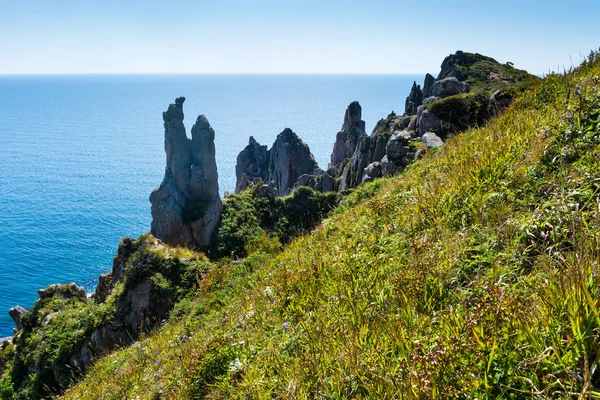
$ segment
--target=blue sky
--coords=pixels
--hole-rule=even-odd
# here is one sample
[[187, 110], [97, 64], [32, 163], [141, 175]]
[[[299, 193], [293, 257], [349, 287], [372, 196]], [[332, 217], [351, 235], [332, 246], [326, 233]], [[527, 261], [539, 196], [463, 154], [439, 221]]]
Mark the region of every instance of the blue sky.
[[505, 0], [493, 3], [485, 1], [442, 1], [332, 0], [312, 0], [290, 1], [282, 0], [142, 1], [112, 0], [80, 1], [44, 0], [12, 1], [0, 0], [0, 74], [79, 73], [407, 73], [438, 72], [443, 57], [460, 49], [489, 55], [502, 62], [511, 61], [518, 67], [540, 74], [579, 63], [582, 55], [600, 47], [600, 1], [553, 1]]

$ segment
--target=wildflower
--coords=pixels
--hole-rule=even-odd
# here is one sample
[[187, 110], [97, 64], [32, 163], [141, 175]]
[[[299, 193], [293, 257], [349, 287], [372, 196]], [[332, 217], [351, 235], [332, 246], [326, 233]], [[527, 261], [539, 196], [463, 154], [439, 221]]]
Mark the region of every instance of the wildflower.
[[251, 310], [251, 311], [246, 314], [245, 318], [247, 319], [251, 318], [255, 315], [254, 311]]
[[156, 351], [155, 350], [154, 355], [158, 355], [158, 353], [160, 352]]
[[318, 232], [319, 230], [320, 229], [316, 228], [312, 230], [311, 233], [314, 234]]
[[274, 299], [272, 300], [272, 304], [274, 304], [278, 301], [275, 299]]
[[158, 393], [162, 395], [163, 394], [163, 390], [161, 388]]
[[141, 344], [140, 343], [136, 343], [135, 342], [134, 347], [139, 348], [141, 348]]
[[269, 297], [271, 297], [273, 293], [271, 288], [269, 287], [271, 286], [267, 286], [264, 291], [264, 294]]
[[235, 373], [240, 372], [243, 368], [243, 366], [239, 358], [236, 358], [236, 360], [230, 363], [229, 367], [229, 371]]
[[160, 362], [160, 360], [158, 359], [154, 362], [157, 364], [161, 363]]
[[118, 369], [114, 369], [113, 373], [114, 371], [114, 374], [117, 374], [118, 373]]
[[282, 329], [286, 330], [290, 328], [290, 324], [288, 322], [284, 322], [282, 325]]
[[184, 334], [182, 337], [182, 340], [184, 340], [188, 339], [188, 336]]

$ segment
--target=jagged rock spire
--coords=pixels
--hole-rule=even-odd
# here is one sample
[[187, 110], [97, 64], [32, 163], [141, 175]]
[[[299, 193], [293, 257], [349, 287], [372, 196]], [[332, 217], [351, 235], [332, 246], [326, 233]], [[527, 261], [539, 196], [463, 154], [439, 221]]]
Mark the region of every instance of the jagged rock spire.
[[183, 110], [184, 96], [176, 99], [174, 104], [170, 104], [167, 111], [163, 113], [165, 132], [165, 141], [166, 163], [165, 176], [159, 188], [155, 189], [150, 196], [152, 220], [151, 233], [159, 239], [168, 244], [195, 247], [208, 247], [212, 234], [219, 221], [222, 210], [222, 204], [219, 195], [217, 167], [215, 159], [214, 132], [205, 116], [200, 115], [192, 129], [192, 140], [188, 140], [183, 122], [184, 116]]
[[367, 135], [365, 131], [365, 122], [361, 119], [362, 109], [359, 103], [356, 101], [350, 104], [346, 110], [342, 129], [337, 133], [336, 138], [331, 156], [330, 168], [338, 166], [353, 155], [359, 142]]

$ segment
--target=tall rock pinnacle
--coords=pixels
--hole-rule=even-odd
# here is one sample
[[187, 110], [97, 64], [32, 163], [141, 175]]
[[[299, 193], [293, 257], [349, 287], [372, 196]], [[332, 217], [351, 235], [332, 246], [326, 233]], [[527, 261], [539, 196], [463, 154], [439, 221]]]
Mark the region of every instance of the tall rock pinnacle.
[[222, 205], [219, 193], [214, 141], [215, 134], [208, 121], [202, 114], [192, 128], [192, 139], [188, 140], [183, 122], [183, 104], [186, 98], [180, 97], [175, 100], [175, 104], [170, 104], [167, 111], [163, 113], [165, 132], [166, 168], [164, 178], [159, 188], [155, 189], [150, 196], [152, 220], [151, 233], [159, 239], [168, 244], [195, 247], [208, 247], [212, 234], [218, 223], [222, 212]]
[[362, 109], [359, 103], [355, 101], [350, 104], [346, 111], [342, 128], [336, 135], [336, 139], [331, 157], [330, 167], [336, 167], [353, 155], [359, 142], [367, 135], [365, 131], [365, 122], [361, 119]]

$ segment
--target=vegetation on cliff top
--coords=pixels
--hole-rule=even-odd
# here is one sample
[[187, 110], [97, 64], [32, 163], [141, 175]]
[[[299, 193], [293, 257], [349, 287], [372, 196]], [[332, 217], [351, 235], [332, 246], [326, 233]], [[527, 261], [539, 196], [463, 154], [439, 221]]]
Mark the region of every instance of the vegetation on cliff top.
[[[215, 262], [192, 296], [183, 297], [165, 324], [133, 345], [104, 357], [88, 372], [82, 381], [64, 394], [64, 399], [259, 398], [445, 398], [600, 397], [600, 317], [600, 247], [600, 53], [592, 53], [587, 61], [569, 74], [551, 74], [511, 105], [506, 114], [449, 140], [440, 152], [430, 154], [397, 177], [375, 181], [357, 189], [338, 210], [310, 234], [299, 237], [282, 250], [278, 240], [263, 234], [254, 239], [245, 260]], [[5, 372], [0, 388], [9, 390]]]

